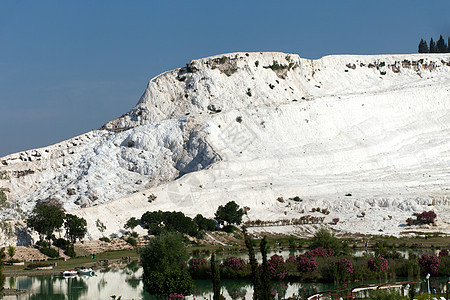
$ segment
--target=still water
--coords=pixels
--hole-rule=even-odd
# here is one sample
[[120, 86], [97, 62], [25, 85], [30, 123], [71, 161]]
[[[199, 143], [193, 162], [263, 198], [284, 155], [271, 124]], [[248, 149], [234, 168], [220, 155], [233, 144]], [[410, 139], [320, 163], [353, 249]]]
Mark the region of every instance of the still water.
[[[4, 299], [104, 299], [113, 299], [112, 296], [120, 297], [121, 295], [123, 300], [128, 299], [154, 299], [149, 294], [144, 291], [143, 284], [141, 279], [143, 271], [136, 263], [132, 263], [124, 269], [118, 270], [112, 270], [105, 272], [97, 272], [95, 277], [82, 277], [66, 278], [57, 275], [51, 276], [44, 276], [12, 277], [6, 278], [5, 288], [15, 288], [27, 290], [25, 294], [14, 296], [5, 296]], [[309, 290], [314, 288], [319, 291], [339, 287], [332, 284], [285, 282], [273, 282], [273, 289], [283, 298], [288, 297], [294, 294], [301, 294], [304, 289]], [[222, 280], [222, 294], [228, 299], [252, 299], [253, 289], [250, 281], [246, 280]], [[194, 294], [186, 298], [191, 300], [196, 299], [212, 299], [212, 282], [208, 280], [195, 280]], [[431, 283], [431, 287], [435, 287], [439, 292], [444, 290], [446, 278], [432, 278]], [[426, 291], [426, 284], [424, 283], [415, 287], [417, 290]], [[357, 282], [354, 286], [362, 284]]]
[[[124, 299], [153, 299], [143, 288], [142, 276], [143, 272], [137, 262], [133, 262], [125, 268], [118, 270], [112, 270], [105, 272], [98, 272], [92, 277], [84, 277], [66, 278], [57, 275], [51, 276], [36, 276], [12, 277], [6, 278], [5, 288], [25, 289], [28, 293], [20, 295], [3, 297], [6, 299], [112, 299], [111, 295]], [[305, 289], [309, 290], [313, 288], [319, 291], [340, 287], [332, 284], [285, 282], [273, 282], [273, 288], [285, 298], [300, 293]], [[228, 299], [252, 299], [253, 289], [250, 281], [242, 280], [222, 280], [222, 294]], [[195, 280], [195, 294], [186, 299], [212, 299], [212, 282], [207, 280]], [[274, 254], [282, 255], [285, 259], [292, 255], [297, 255], [305, 251], [281, 251], [268, 253], [269, 257]], [[248, 259], [247, 253], [227, 253], [217, 256], [218, 260], [233, 256]], [[434, 285], [438, 291], [444, 289], [446, 278], [433, 279]], [[426, 285], [422, 284], [419, 288], [422, 292], [426, 291]], [[356, 256], [363, 256], [365, 251], [360, 251]], [[401, 254], [407, 257], [409, 252], [405, 251]], [[260, 253], [257, 253], [257, 259], [261, 260]], [[362, 284], [358, 283], [354, 286]]]

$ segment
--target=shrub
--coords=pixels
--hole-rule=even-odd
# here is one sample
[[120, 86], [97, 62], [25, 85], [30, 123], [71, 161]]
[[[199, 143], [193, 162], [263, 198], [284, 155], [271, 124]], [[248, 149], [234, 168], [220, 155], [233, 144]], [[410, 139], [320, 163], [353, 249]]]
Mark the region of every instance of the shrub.
[[207, 267], [208, 265], [208, 263], [206, 259], [202, 258], [194, 258], [189, 261], [189, 266], [190, 270], [196, 270], [200, 268], [201, 267]]
[[297, 257], [297, 270], [302, 273], [310, 272], [314, 271], [318, 269], [318, 266], [316, 260], [313, 258], [309, 258], [305, 256], [301, 255]]
[[334, 256], [335, 253], [333, 249], [327, 249], [322, 247], [318, 247], [303, 254], [304, 256], [311, 257], [325, 257]]
[[227, 267], [235, 271], [243, 271], [247, 268], [247, 264], [245, 260], [241, 258], [231, 257], [230, 257], [223, 262], [223, 266]]
[[414, 221], [411, 217], [409, 218], [407, 218], [406, 221], [407, 225], [409, 226], [413, 225]]
[[35, 243], [37, 246], [45, 248], [50, 246], [49, 242], [42, 240], [40, 240]]
[[439, 275], [441, 276], [445, 276], [449, 274], [450, 274], [450, 256], [441, 256], [440, 258], [439, 271]]
[[106, 242], [110, 242], [111, 240], [109, 238], [105, 237], [102, 237], [98, 239], [101, 241]]
[[437, 217], [436, 213], [433, 212], [435, 211], [429, 211], [427, 212], [425, 211], [421, 213], [416, 215], [417, 220], [419, 224], [430, 224], [434, 223], [436, 217]]
[[332, 262], [331, 264], [332, 272], [333, 270], [334, 280], [337, 282], [343, 282], [348, 280], [353, 272], [354, 272], [353, 265], [350, 260], [343, 258]]
[[45, 248], [40, 248], [39, 251], [43, 254], [52, 258], [55, 258], [59, 256], [59, 255], [58, 251], [52, 248], [43, 247]]
[[150, 272], [144, 279], [144, 287], [150, 294], [157, 295], [164, 297], [164, 298], [174, 294], [183, 295], [188, 295], [192, 294], [193, 290], [193, 281], [189, 273], [185, 270], [168, 270], [164, 272]]
[[[282, 280], [287, 275], [286, 264], [282, 256], [275, 254], [268, 260], [268, 268], [270, 276], [270, 278], [273, 278], [278, 280]], [[260, 266], [260, 272], [262, 275], [262, 266]]]
[[68, 246], [66, 250], [63, 252], [67, 255], [73, 258], [74, 257], [76, 257], [76, 252], [75, 254], [74, 246], [72, 245], [70, 246]]
[[56, 239], [53, 243], [53, 245], [62, 249], [65, 250], [69, 244], [70, 243], [66, 240], [62, 238], [60, 238]]
[[426, 275], [426, 273], [428, 273], [432, 275], [437, 275], [439, 272], [439, 266], [440, 262], [439, 258], [435, 255], [422, 254], [422, 255], [418, 260], [420, 266]]
[[440, 249], [439, 256], [448, 256], [449, 254], [449, 250], [445, 249], [442, 249], [441, 251]]
[[389, 269], [389, 264], [387, 260], [384, 257], [380, 256], [376, 256], [373, 258], [369, 258], [368, 263], [368, 267], [372, 272], [376, 272], [381, 273]]
[[420, 267], [416, 259], [410, 259], [408, 260], [401, 260], [401, 262], [397, 268], [395, 270], [395, 274], [399, 277], [416, 278], [420, 276]]
[[239, 116], [236, 118], [236, 122], [241, 123], [242, 122], [242, 118], [243, 117]]
[[51, 266], [51, 264], [46, 262], [36, 262], [28, 264], [26, 268], [24, 269], [29, 270], [35, 269], [41, 267], [47, 267]]
[[335, 225], [336, 224], [341, 220], [338, 218], [333, 218], [332, 221]]
[[137, 247], [137, 243], [136, 239], [132, 237], [128, 237], [126, 240], [127, 243], [134, 247]]
[[332, 249], [336, 254], [340, 254], [343, 249], [343, 242], [332, 234], [332, 233], [325, 228], [321, 228], [320, 230], [316, 232], [310, 243], [310, 249], [314, 249], [319, 247]]

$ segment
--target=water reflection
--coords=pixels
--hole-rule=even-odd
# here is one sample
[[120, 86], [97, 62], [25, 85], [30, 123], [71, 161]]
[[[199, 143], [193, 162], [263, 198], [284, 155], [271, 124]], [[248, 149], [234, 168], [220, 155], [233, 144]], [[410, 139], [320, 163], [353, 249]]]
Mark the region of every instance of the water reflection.
[[[394, 251], [397, 252], [403, 257], [408, 259], [411, 254], [419, 256], [425, 253], [430, 254], [438, 254], [439, 250], [433, 249], [403, 249]], [[285, 259], [289, 258], [289, 256], [296, 256], [305, 253], [308, 249], [291, 249], [287, 250], [268, 251], [268, 257], [277, 254], [281, 256]], [[216, 260], [221, 261], [227, 258], [232, 257], [242, 258], [248, 261], [248, 252], [242, 251], [244, 252], [225, 252], [216, 254]], [[376, 253], [372, 250], [357, 249], [352, 251], [352, 255], [359, 257], [373, 255]], [[199, 254], [193, 256], [208, 259], [210, 258], [210, 254]], [[260, 262], [262, 261], [262, 256], [260, 252], [256, 252], [255, 255], [256, 259]], [[385, 250], [391, 250], [390, 248]]]
[[[3, 299], [111, 299], [112, 294], [123, 299], [156, 299], [144, 291], [142, 279], [143, 269], [136, 264], [132, 264], [121, 270], [116, 270], [100, 273], [93, 277], [84, 277], [64, 278], [61, 276], [38, 276], [7, 278], [5, 287], [12, 288], [27, 289], [27, 294], [16, 296], [5, 296]], [[339, 287], [331, 284], [289, 282], [280, 281], [272, 283], [272, 290], [283, 299], [294, 294], [299, 295], [314, 290], [321, 291]], [[226, 299], [252, 299], [253, 292], [253, 288], [250, 280], [222, 280], [222, 284], [221, 291]], [[186, 298], [190, 300], [197, 299], [212, 299], [212, 292], [213, 288], [211, 280], [195, 280], [194, 294]], [[435, 288], [437, 292], [445, 292], [445, 283], [448, 278], [432, 278], [430, 282], [431, 289]], [[427, 291], [426, 282], [413, 286], [417, 294], [423, 293]], [[363, 283], [354, 283], [348, 286], [355, 286], [360, 285]]]

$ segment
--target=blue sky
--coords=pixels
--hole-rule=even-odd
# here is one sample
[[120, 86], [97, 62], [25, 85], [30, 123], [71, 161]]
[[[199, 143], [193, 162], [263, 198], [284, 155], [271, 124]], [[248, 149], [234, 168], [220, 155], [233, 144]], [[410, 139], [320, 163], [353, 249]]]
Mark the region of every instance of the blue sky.
[[223, 53], [239, 51], [277, 51], [295, 53], [307, 58], [316, 58], [332, 54], [370, 54], [415, 53], [421, 37], [438, 39], [440, 33], [446, 37], [450, 35], [450, 1], [422, 1], [408, 0], [374, 1], [266, 1], [262, 0], [218, 1], [113, 1], [33, 1], [0, 1], [0, 157], [15, 152], [49, 145], [102, 126], [107, 121], [122, 115], [137, 103], [150, 78], [164, 71], [183, 66], [192, 59]]

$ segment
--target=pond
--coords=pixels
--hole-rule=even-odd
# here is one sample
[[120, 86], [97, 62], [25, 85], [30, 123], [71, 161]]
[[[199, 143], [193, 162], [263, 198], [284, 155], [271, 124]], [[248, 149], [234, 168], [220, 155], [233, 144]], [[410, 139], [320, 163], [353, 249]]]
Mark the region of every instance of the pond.
[[[277, 254], [281, 256], [285, 259], [289, 258], [289, 256], [296, 256], [305, 253], [308, 249], [291, 249], [287, 250], [269, 251], [267, 256], [269, 259], [272, 255]], [[424, 253], [431, 254], [438, 254], [439, 250], [429, 249], [404, 249], [400, 250], [394, 250], [400, 253], [404, 258], [408, 259], [410, 254], [418, 255], [419, 256]], [[248, 261], [248, 252], [225, 252], [216, 254], [216, 260], [223, 260], [230, 257], [235, 257], [242, 258]], [[365, 255], [374, 255], [375, 253], [372, 249], [367, 250], [359, 249], [352, 252], [353, 256], [361, 257]], [[260, 262], [262, 261], [262, 257], [261, 252], [257, 251], [255, 254], [256, 259]], [[198, 255], [193, 255], [196, 257], [200, 257], [208, 259], [210, 258], [210, 255], [200, 254]]]
[[[122, 300], [129, 299], [153, 299], [149, 294], [144, 291], [141, 278], [143, 273], [142, 268], [135, 263], [131, 263], [127, 268], [119, 270], [112, 270], [105, 272], [97, 272], [95, 277], [83, 277], [65, 278], [59, 275], [47, 276], [7, 277], [5, 287], [8, 288], [15, 288], [27, 290], [27, 293], [15, 296], [5, 296], [4, 299], [112, 299], [112, 296], [122, 296]], [[288, 297], [292, 295], [301, 293], [305, 290], [314, 290], [321, 291], [333, 288], [340, 287], [332, 284], [285, 282], [273, 282], [273, 288], [276, 292], [284, 297]], [[247, 280], [222, 280], [222, 292], [226, 299], [252, 299], [253, 290], [251, 282]], [[212, 299], [212, 282], [208, 280], [195, 280], [194, 295], [186, 298], [188, 299]], [[432, 278], [430, 283], [432, 288], [436, 288], [437, 291], [444, 291], [447, 278]], [[425, 283], [415, 286], [418, 291], [425, 292], [427, 288]], [[351, 286], [356, 286], [363, 283], [356, 283]]]

